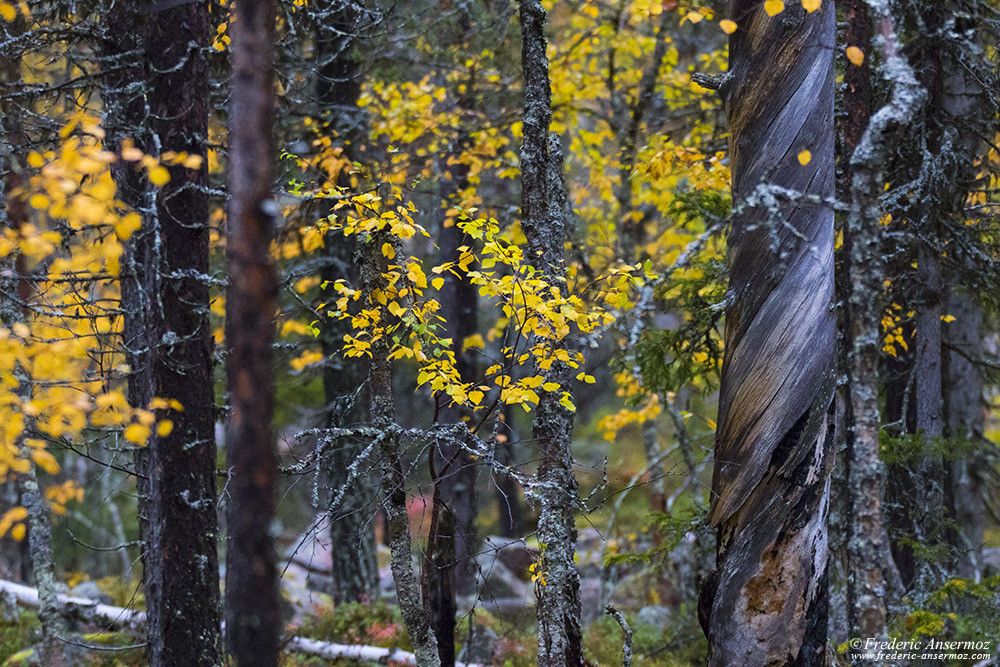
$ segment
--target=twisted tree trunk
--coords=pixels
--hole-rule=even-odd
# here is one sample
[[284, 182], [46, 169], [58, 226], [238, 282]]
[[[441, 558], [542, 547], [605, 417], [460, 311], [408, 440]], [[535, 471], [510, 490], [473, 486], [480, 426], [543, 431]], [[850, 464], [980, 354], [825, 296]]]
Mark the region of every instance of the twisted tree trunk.
[[271, 423], [274, 399], [272, 371], [275, 302], [278, 285], [269, 252], [278, 205], [271, 197], [273, 175], [272, 118], [274, 99], [272, 79], [274, 12], [273, 0], [235, 0], [231, 27], [233, 83], [229, 118], [231, 203], [228, 221], [227, 258], [230, 280], [226, 311], [227, 375], [231, 404], [227, 435], [227, 462], [230, 470], [226, 586], [227, 645], [237, 665], [278, 665], [280, 622], [278, 577], [272, 527], [275, 514], [277, 482], [277, 462]]
[[[541, 506], [537, 534], [542, 549], [540, 565], [545, 581], [537, 586], [538, 664], [544, 667], [571, 667], [583, 664], [580, 612], [579, 575], [573, 564], [576, 536], [573, 509], [578, 501], [578, 486], [572, 467], [571, 435], [574, 413], [559, 403], [561, 391], [541, 391], [532, 432], [539, 449], [539, 464], [535, 488]], [[521, 155], [522, 181], [521, 225], [527, 242], [525, 254], [540, 273], [556, 284], [564, 283], [564, 244], [566, 233], [566, 200], [561, 149], [557, 138], [548, 136], [551, 117], [551, 94], [544, 28], [546, 13], [539, 0], [522, 0], [520, 8], [522, 35], [522, 64], [525, 80], [525, 101]], [[572, 377], [569, 367], [557, 361], [548, 371], [535, 370], [548, 382], [558, 383], [564, 390], [569, 388]], [[566, 340], [555, 344], [566, 346]]]
[[833, 294], [834, 94], [833, 58], [835, 19], [832, 1], [809, 14], [796, 2], [776, 16], [769, 16], [760, 0], [736, 0], [732, 13], [739, 27], [730, 41], [730, 69], [719, 88], [728, 110], [735, 210], [729, 243], [730, 277], [710, 522], [720, 534], [716, 569], [703, 590], [702, 617], [710, 640], [711, 665], [824, 665], [826, 642], [826, 518], [828, 502], [835, 322], [831, 304]]

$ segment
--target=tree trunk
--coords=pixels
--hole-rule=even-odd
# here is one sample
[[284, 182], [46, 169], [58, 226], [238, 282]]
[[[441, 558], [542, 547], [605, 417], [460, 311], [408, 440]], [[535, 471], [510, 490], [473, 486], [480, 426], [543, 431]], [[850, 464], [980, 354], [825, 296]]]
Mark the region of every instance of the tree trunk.
[[739, 27], [730, 40], [730, 68], [720, 90], [728, 110], [735, 210], [729, 242], [730, 278], [710, 520], [720, 533], [716, 569], [703, 590], [702, 614], [706, 621], [711, 665], [825, 664], [826, 643], [827, 516], [829, 481], [835, 322], [831, 306], [833, 291], [834, 122], [833, 118], [835, 15], [831, 1], [809, 14], [796, 2], [771, 18], [760, 0], [737, 0], [732, 15]]
[[[533, 425], [533, 436], [539, 448], [539, 463], [535, 485], [540, 507], [537, 535], [541, 550], [539, 566], [544, 582], [537, 582], [538, 664], [544, 667], [583, 665], [579, 575], [574, 566], [576, 532], [573, 511], [579, 501], [578, 486], [572, 467], [572, 444], [573, 412], [560, 403], [561, 392], [570, 390], [572, 378], [569, 366], [557, 361], [547, 371], [534, 369], [548, 383], [557, 383], [562, 390], [541, 391]], [[539, 0], [521, 0], [522, 64], [525, 80], [525, 100], [521, 154], [522, 184], [521, 226], [526, 239], [525, 255], [536, 269], [552, 283], [566, 289], [563, 257], [566, 234], [566, 199], [561, 148], [557, 137], [548, 135], [551, 116], [551, 94], [544, 28], [546, 13]], [[553, 343], [565, 347], [567, 340]]]
[[[405, 482], [392, 386], [392, 367], [388, 342], [381, 336], [372, 346], [369, 380], [369, 412], [371, 424], [383, 431], [379, 444], [383, 505], [386, 517], [386, 530], [391, 556], [391, 567], [401, 614], [420, 667], [436, 667], [441, 664], [436, 639], [429, 622], [429, 614], [421, 598], [421, 590], [412, 566], [412, 546], [407, 509]], [[361, 285], [367, 301], [371, 301], [374, 290], [383, 289], [383, 274], [388, 267], [381, 251], [383, 244], [395, 242], [386, 234], [381, 231], [368, 240], [362, 249], [364, 262], [361, 271]], [[388, 317], [388, 310], [382, 310], [382, 317]]]
[[[449, 437], [441, 440], [429, 453], [434, 490], [430, 532], [424, 562], [425, 601], [431, 613], [443, 665], [454, 664], [456, 594], [475, 593], [477, 541], [475, 526], [477, 508], [476, 489], [477, 467], [472, 457], [461, 443]], [[458, 276], [446, 271], [440, 292], [441, 314], [448, 329], [446, 337], [451, 339], [458, 373], [463, 382], [475, 382], [476, 374], [475, 351], [465, 347], [464, 340], [478, 332], [478, 292], [465, 271]], [[441, 159], [441, 198], [443, 207], [450, 207], [456, 195], [468, 186], [468, 167], [458, 161], [467, 139], [461, 135], [447, 159]], [[439, 236], [440, 262], [457, 264], [461, 254], [460, 247], [470, 247], [475, 242], [462, 231], [454, 219], [446, 226], [447, 219], [442, 215]], [[444, 405], [439, 409], [438, 424], [459, 424], [469, 413], [456, 405]]]
[[237, 665], [277, 665], [281, 627], [276, 556], [272, 532], [276, 504], [277, 464], [271, 422], [274, 403], [272, 368], [275, 302], [278, 287], [269, 251], [278, 204], [272, 199], [273, 173], [272, 120], [274, 98], [272, 82], [274, 11], [273, 0], [235, 0], [231, 26], [233, 83], [229, 114], [230, 166], [230, 208], [228, 220], [227, 257], [230, 280], [226, 311], [227, 374], [231, 405], [227, 433], [227, 462], [230, 469], [226, 585], [227, 645]]
[[[17, 476], [18, 497], [28, 513], [26, 542], [28, 546], [28, 567], [39, 593], [39, 620], [41, 624], [40, 663], [46, 667], [62, 667], [67, 664], [61, 634], [65, 634], [65, 624], [61, 616], [57, 596], [51, 537], [51, 523], [48, 504], [39, 485], [35, 464], [31, 459], [30, 449], [24, 444], [32, 420], [26, 420], [16, 443], [19, 456], [29, 462], [27, 472]], [[3, 203], [6, 215], [6, 226], [17, 233], [28, 220], [25, 194], [18, 191], [28, 182], [24, 172], [26, 165], [22, 162], [27, 141], [21, 122], [20, 109], [9, 96], [22, 82], [20, 54], [0, 56], [0, 75], [4, 89], [0, 103], [3, 114], [3, 136], [7, 145], [3, 151], [7, 159], [0, 169], [6, 175], [3, 185]], [[11, 263], [5, 259], [5, 269], [1, 287], [0, 319], [6, 328], [17, 322], [30, 322], [31, 312], [27, 305], [31, 296], [30, 284], [27, 276], [24, 256], [18, 253]], [[17, 372], [18, 390], [24, 400], [31, 400], [32, 379], [23, 371]], [[23, 31], [20, 18], [6, 24], [5, 37], [15, 37]]]
[[[335, 129], [345, 156], [353, 162], [361, 158], [358, 146], [365, 142], [364, 115], [358, 104], [361, 86], [359, 64], [355, 57], [355, 42], [359, 18], [355, 5], [345, 0], [327, 0], [316, 8], [320, 13], [317, 59], [321, 62], [316, 96], [322, 112], [330, 112], [331, 127]], [[333, 589], [332, 593], [335, 603], [369, 601], [379, 596], [379, 586], [374, 529], [366, 514], [374, 495], [366, 474], [345, 493], [338, 507], [329, 507]], [[325, 360], [323, 383], [328, 427], [344, 427], [364, 421], [365, 409], [363, 401], [356, 393], [364, 381], [365, 366], [359, 359], [347, 359], [341, 352], [346, 326], [329, 318], [321, 329], [320, 341]], [[356, 245], [353, 239], [338, 233], [329, 233], [323, 249], [321, 279], [332, 286], [337, 279], [356, 277]], [[347, 483], [350, 466], [363, 449], [358, 439], [344, 438], [328, 451], [322, 465], [332, 495]], [[336, 184], [341, 187], [350, 187], [350, 175], [342, 172], [336, 175]], [[330, 205], [320, 211], [321, 220], [333, 211]]]
[[[849, 497], [848, 556], [848, 617], [851, 637], [887, 639], [884, 566], [886, 548], [882, 504], [884, 469], [879, 459], [879, 359], [881, 352], [882, 293], [885, 270], [881, 241], [881, 212], [879, 199], [884, 181], [883, 165], [892, 146], [887, 143], [887, 125], [901, 96], [907, 92], [904, 81], [894, 81], [893, 100], [865, 125], [852, 115], [848, 121], [851, 161], [849, 168], [851, 209], [845, 233], [845, 246], [849, 251], [850, 278], [848, 346], [851, 352], [848, 384], [847, 481]], [[867, 52], [872, 37], [867, 12], [859, 1], [849, 9], [849, 21], [858, 28], [853, 34], [855, 45]], [[870, 80], [861, 72], [862, 66], [848, 65], [851, 95], [864, 95], [870, 110]], [[885, 16], [880, 17], [883, 40], [895, 39], [891, 24]]]
[[146, 447], [136, 451], [148, 628], [147, 653], [152, 665], [221, 664], [219, 572], [218, 568], [212, 337], [209, 321], [209, 236], [207, 184], [208, 76], [206, 53], [209, 31], [207, 7], [197, 3], [160, 8], [116, 5], [107, 22], [114, 56], [127, 64], [124, 71], [106, 76], [107, 123], [113, 144], [130, 137], [142, 151], [155, 155], [170, 151], [203, 157], [200, 167], [169, 166], [170, 181], [157, 189], [127, 165], [115, 169], [122, 198], [143, 214], [143, 225], [130, 241], [122, 278], [122, 293], [127, 351], [133, 373], [129, 382], [129, 402], [136, 408], [148, 408], [153, 397], [180, 402], [183, 409], [158, 409], [158, 418], [173, 421], [173, 429], [166, 435], [152, 434]]
[[985, 411], [983, 401], [983, 377], [981, 369], [969, 359], [983, 359], [982, 339], [983, 310], [968, 294], [952, 288], [947, 299], [947, 313], [956, 319], [946, 324], [944, 339], [950, 344], [945, 356], [945, 436], [957, 443], [956, 451], [970, 453], [948, 461], [946, 469], [946, 487], [948, 515], [954, 525], [948, 535], [953, 554], [953, 569], [956, 576], [980, 581], [983, 574], [983, 535], [986, 512], [984, 501], [984, 480], [981, 472], [989, 467], [980, 451], [985, 423]]

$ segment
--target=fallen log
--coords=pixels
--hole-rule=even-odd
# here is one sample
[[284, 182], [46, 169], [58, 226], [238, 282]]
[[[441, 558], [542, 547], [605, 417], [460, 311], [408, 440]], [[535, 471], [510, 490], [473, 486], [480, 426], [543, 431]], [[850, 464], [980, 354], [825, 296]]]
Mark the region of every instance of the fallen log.
[[[283, 650], [329, 659], [348, 658], [384, 664], [390, 662], [403, 665], [417, 665], [414, 653], [394, 648], [385, 648], [362, 645], [346, 645], [294, 636], [284, 641]], [[58, 598], [61, 613], [66, 616], [96, 623], [109, 628], [128, 628], [143, 631], [146, 617], [144, 612], [103, 604], [93, 600], [60, 594]], [[39, 607], [39, 598], [36, 589], [9, 581], [0, 580], [0, 596], [5, 597], [24, 607]], [[456, 667], [484, 667], [474, 663], [456, 663]]]

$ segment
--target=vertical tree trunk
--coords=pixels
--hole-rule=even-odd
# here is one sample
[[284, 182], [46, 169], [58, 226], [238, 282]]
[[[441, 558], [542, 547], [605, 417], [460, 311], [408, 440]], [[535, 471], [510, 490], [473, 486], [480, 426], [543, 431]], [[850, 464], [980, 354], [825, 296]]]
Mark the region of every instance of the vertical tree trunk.
[[949, 461], [946, 470], [947, 512], [955, 527], [949, 531], [949, 541], [954, 553], [954, 572], [956, 576], [980, 581], [983, 573], [983, 534], [986, 511], [981, 471], [989, 467], [977, 450], [981, 446], [985, 421], [982, 371], [970, 360], [983, 358], [982, 341], [983, 313], [981, 307], [967, 294], [953, 288], [948, 295], [947, 313], [956, 319], [946, 324], [944, 338], [950, 344], [945, 356], [945, 404], [946, 436], [958, 443], [957, 451], [970, 453]]
[[[943, 325], [942, 340], [948, 349], [943, 352], [944, 436], [958, 441], [959, 446], [951, 448], [960, 453], [946, 461], [943, 482], [946, 509], [951, 525], [945, 532], [952, 551], [952, 570], [954, 576], [979, 580], [983, 573], [982, 549], [983, 523], [986, 515], [980, 471], [988, 469], [982, 450], [985, 415], [983, 400], [983, 373], [970, 359], [982, 359], [982, 308], [969, 293], [956, 287], [960, 279], [949, 272], [945, 278], [950, 285], [944, 298], [942, 313], [956, 319]], [[944, 62], [943, 100], [942, 109], [945, 121], [943, 154], [952, 149], [951, 166], [955, 176], [945, 179], [947, 205], [956, 222], [963, 226], [969, 221], [965, 209], [969, 192], [976, 188], [976, 158], [981, 148], [983, 135], [988, 136], [993, 127], [983, 83], [979, 77], [971, 73], [964, 62], [953, 58]], [[948, 3], [947, 18], [956, 22], [955, 31], [966, 36], [960, 47], [975, 53], [982, 48], [973, 26], [978, 10], [975, 3]]]
[[850, 410], [853, 416], [853, 430], [848, 435], [848, 485], [851, 501], [848, 547], [848, 592], [850, 631], [852, 637], [887, 638], [885, 601], [886, 563], [882, 501], [884, 470], [879, 458], [879, 408], [878, 363], [881, 347], [881, 297], [885, 268], [881, 243], [881, 211], [879, 200], [884, 184], [884, 164], [895, 147], [890, 143], [893, 129], [909, 122], [922, 103], [922, 92], [906, 62], [899, 56], [896, 35], [887, 4], [883, 2], [872, 2], [882, 50], [883, 76], [892, 87], [891, 98], [871, 119], [851, 158], [851, 207], [844, 241], [850, 246], [851, 288], [849, 304], [851, 354], [850, 391]]
[[183, 409], [160, 413], [175, 424], [168, 436], [153, 436], [142, 455], [139, 473], [148, 477], [144, 572], [149, 636], [148, 652], [152, 665], [221, 664], [219, 577], [218, 569], [212, 336], [209, 321], [209, 235], [207, 186], [208, 82], [206, 51], [208, 44], [208, 7], [201, 3], [190, 3], [163, 9], [153, 8], [148, 18], [145, 51], [150, 83], [146, 98], [151, 150], [183, 152], [203, 157], [201, 168], [170, 167], [171, 182], [152, 194], [151, 216], [136, 242], [137, 279], [142, 309], [129, 315], [141, 319], [153, 348], [138, 353], [144, 358], [131, 381], [143, 385], [131, 394], [152, 393], [134, 404], [145, 407], [153, 396], [181, 402]]
[[230, 280], [226, 311], [227, 373], [231, 408], [227, 432], [227, 459], [230, 472], [226, 585], [227, 645], [237, 665], [277, 665], [279, 654], [280, 618], [278, 580], [272, 529], [276, 499], [277, 465], [271, 424], [273, 409], [272, 347], [277, 286], [269, 250], [278, 206], [271, 196], [273, 173], [272, 118], [274, 99], [272, 80], [274, 11], [273, 0], [235, 0], [231, 26], [233, 83], [229, 114], [231, 200], [228, 221], [227, 258]]
[[[382, 337], [372, 346], [369, 380], [369, 414], [371, 423], [384, 432], [379, 441], [381, 484], [386, 521], [386, 530], [391, 556], [391, 567], [402, 617], [414, 649], [418, 667], [436, 667], [441, 664], [435, 635], [429, 623], [429, 614], [421, 598], [421, 591], [412, 564], [412, 543], [408, 520], [405, 483], [401, 459], [401, 451], [392, 386], [392, 370], [388, 342]], [[381, 251], [383, 244], [394, 240], [383, 232], [367, 240], [362, 250], [364, 262], [361, 269], [361, 285], [367, 301], [375, 290], [383, 288], [386, 261]], [[383, 310], [382, 317], [388, 317], [388, 311]]]
[[[476, 582], [477, 539], [475, 525], [477, 509], [476, 488], [477, 469], [474, 459], [462, 445], [450, 437], [442, 440], [429, 454], [434, 487], [431, 527], [424, 563], [425, 601], [431, 613], [442, 664], [454, 664], [456, 594], [473, 594]], [[476, 377], [475, 350], [465, 347], [464, 340], [478, 332], [478, 290], [470, 281], [467, 271], [456, 275], [446, 271], [440, 293], [441, 313], [448, 328], [446, 337], [451, 339], [458, 373], [463, 382], [474, 382]], [[454, 197], [468, 186], [468, 167], [460, 162], [462, 152], [469, 139], [463, 132], [456, 140], [454, 148], [441, 161], [441, 198], [443, 208], [452, 206]], [[442, 214], [439, 236], [440, 262], [457, 264], [461, 254], [459, 247], [470, 247], [474, 242], [452, 219], [446, 227], [447, 218]], [[445, 405], [438, 411], [439, 424], [457, 424], [470, 414], [459, 406]], [[459, 103], [464, 110], [471, 107], [469, 100], [474, 81], [469, 81], [466, 96]]]
[[108, 16], [109, 54], [122, 68], [106, 75], [107, 124], [112, 145], [130, 137], [143, 151], [155, 155], [170, 151], [203, 157], [200, 167], [171, 166], [169, 182], [157, 189], [126, 164], [115, 168], [122, 199], [143, 214], [143, 225], [130, 241], [121, 281], [127, 353], [133, 372], [129, 382], [129, 403], [138, 408], [147, 408], [154, 397], [179, 401], [183, 409], [160, 410], [158, 417], [174, 422], [168, 435], [152, 434], [146, 447], [136, 451], [147, 619], [147, 654], [152, 665], [221, 664], [219, 575], [218, 571], [212, 337], [209, 322], [209, 237], [207, 185], [208, 77], [206, 54], [209, 33], [208, 8], [197, 2], [161, 8], [151, 3], [139, 7], [117, 3]]
[[[317, 57], [320, 63], [317, 98], [323, 112], [331, 112], [330, 121], [346, 157], [353, 162], [360, 159], [359, 145], [365, 142], [363, 113], [358, 104], [361, 86], [359, 66], [355, 56], [358, 13], [355, 5], [347, 0], [327, 0], [314, 8], [320, 13]], [[374, 529], [365, 512], [374, 500], [368, 477], [364, 476], [343, 497], [339, 507], [330, 507], [331, 571], [333, 582], [333, 597], [336, 603], [367, 601], [378, 597], [379, 592]], [[323, 326], [320, 341], [325, 358], [323, 383], [328, 427], [343, 427], [364, 421], [365, 405], [355, 394], [364, 381], [364, 365], [359, 359], [345, 359], [341, 352], [345, 327], [331, 319]], [[355, 263], [357, 249], [353, 239], [331, 232], [325, 242], [321, 279], [329, 284], [357, 273]], [[349, 468], [362, 449], [357, 439], [345, 438], [329, 451], [322, 464], [332, 494], [348, 482]], [[337, 177], [337, 186], [350, 186], [350, 176], [342, 171]], [[330, 215], [332, 207], [325, 207], [320, 218]]]
[[[540, 450], [535, 492], [541, 505], [537, 534], [541, 546], [540, 569], [545, 582], [537, 586], [538, 664], [544, 667], [583, 665], [579, 576], [573, 560], [577, 538], [573, 513], [578, 500], [578, 485], [572, 467], [572, 445], [573, 412], [560, 404], [560, 391], [542, 391], [534, 419], [533, 436]], [[527, 242], [525, 253], [536, 269], [553, 283], [565, 289], [564, 248], [566, 233], [566, 199], [561, 148], [557, 137], [548, 135], [551, 116], [551, 92], [544, 29], [546, 13], [539, 0], [521, 0], [522, 66], [525, 79], [525, 100], [521, 154], [522, 184], [521, 226]], [[569, 367], [557, 361], [548, 371], [535, 370], [568, 392], [572, 379]], [[566, 340], [555, 344], [566, 346]]]
[[717, 567], [703, 591], [702, 612], [706, 618], [712, 665], [825, 664], [826, 643], [827, 508], [828, 504], [835, 323], [832, 310], [833, 268], [834, 122], [833, 118], [835, 14], [831, 1], [809, 14], [796, 2], [772, 18], [759, 0], [736, 0], [732, 15], [739, 27], [730, 40], [730, 68], [721, 90], [728, 110], [735, 210], [729, 242], [730, 278], [710, 521], [719, 531]]
[[[28, 529], [27, 536], [29, 568], [39, 595], [39, 620], [41, 624], [40, 663], [46, 667], [62, 667], [67, 664], [63, 642], [59, 636], [65, 632], [65, 623], [58, 603], [51, 539], [51, 524], [48, 504], [39, 486], [35, 465], [24, 442], [31, 420], [27, 420], [17, 441], [18, 455], [29, 461], [28, 471], [17, 478], [20, 499], [28, 513]], [[27, 221], [27, 209], [24, 193], [18, 191], [26, 184], [23, 159], [27, 142], [18, 107], [11, 95], [22, 83], [20, 55], [0, 55], [0, 75], [3, 87], [0, 105], [3, 115], [4, 164], [0, 165], [0, 173], [6, 173], [3, 185], [3, 203], [6, 215], [5, 226], [17, 232]], [[30, 320], [31, 313], [27, 305], [31, 295], [24, 256], [19, 254], [5, 268], [1, 289], [0, 318], [5, 327]], [[30, 400], [33, 382], [27, 373], [18, 374], [19, 391], [25, 400]], [[13, 38], [23, 31], [20, 18], [5, 24], [4, 37]], [[7, 295], [17, 295], [15, 300]]]

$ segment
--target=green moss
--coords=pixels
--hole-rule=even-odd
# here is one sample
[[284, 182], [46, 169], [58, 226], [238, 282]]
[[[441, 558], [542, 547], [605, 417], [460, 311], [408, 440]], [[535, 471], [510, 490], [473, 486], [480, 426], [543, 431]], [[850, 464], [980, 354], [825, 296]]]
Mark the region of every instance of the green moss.
[[22, 611], [17, 621], [0, 621], [0, 664], [6, 664], [12, 657], [29, 648], [35, 643], [40, 626], [37, 616], [34, 612]]

